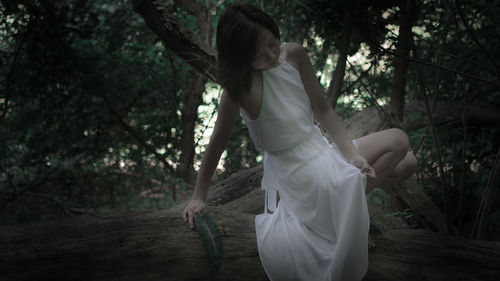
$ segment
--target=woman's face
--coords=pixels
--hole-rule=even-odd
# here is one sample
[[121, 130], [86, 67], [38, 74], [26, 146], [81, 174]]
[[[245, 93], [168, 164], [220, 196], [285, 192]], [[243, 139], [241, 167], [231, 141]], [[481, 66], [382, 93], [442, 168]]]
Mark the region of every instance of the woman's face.
[[253, 61], [251, 65], [255, 70], [264, 70], [269, 69], [275, 67], [279, 64], [280, 48], [280, 42], [269, 30], [265, 28], [261, 28], [257, 39], [256, 54]]

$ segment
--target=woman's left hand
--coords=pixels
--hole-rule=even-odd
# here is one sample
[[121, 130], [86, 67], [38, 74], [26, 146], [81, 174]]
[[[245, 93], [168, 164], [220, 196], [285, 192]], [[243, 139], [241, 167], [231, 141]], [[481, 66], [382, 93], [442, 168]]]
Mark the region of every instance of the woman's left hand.
[[368, 162], [365, 158], [360, 155], [358, 155], [351, 158], [350, 163], [360, 169], [362, 173], [366, 174], [367, 177], [372, 179], [376, 178], [376, 176], [374, 168], [370, 166]]

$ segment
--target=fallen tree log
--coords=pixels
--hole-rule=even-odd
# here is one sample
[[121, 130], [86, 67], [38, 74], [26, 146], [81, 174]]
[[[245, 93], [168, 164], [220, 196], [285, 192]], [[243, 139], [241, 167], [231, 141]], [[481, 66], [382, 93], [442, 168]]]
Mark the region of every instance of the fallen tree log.
[[[158, 211], [125, 212], [94, 216], [84, 216], [62, 220], [27, 224], [4, 227], [0, 233], [0, 264], [1, 280], [208, 280], [210, 275], [207, 256], [197, 232], [191, 229], [183, 222], [177, 210], [156, 210]], [[449, 237], [425, 230], [407, 229], [398, 229], [371, 235], [375, 240], [376, 246], [370, 253], [370, 266], [365, 280], [399, 281], [404, 280], [496, 280], [500, 274], [500, 243]], [[254, 215], [230, 211], [224, 208], [210, 207], [208, 213], [217, 224], [221, 234], [224, 250], [222, 265], [214, 280], [267, 280], [258, 256], [254, 225]]]
[[365, 281], [391, 280], [412, 280], [447, 281], [458, 280], [462, 281], [483, 280], [498, 280], [500, 273], [498, 265], [500, 261], [500, 243], [452, 237], [420, 229], [398, 229], [374, 236], [376, 245], [369, 255], [370, 266]]
[[392, 196], [392, 205], [397, 210], [404, 211], [409, 210], [412, 214], [412, 220], [416, 222], [420, 226], [438, 233], [448, 234], [449, 232], [445, 215], [440, 210], [427, 195], [418, 189], [418, 186], [414, 179], [410, 179], [401, 183], [383, 188]]
[[[263, 170], [262, 165], [235, 173], [228, 178], [211, 187], [207, 197], [207, 204], [211, 206], [223, 206], [230, 210], [253, 214], [258, 214], [263, 212], [264, 204], [264, 192], [260, 189], [260, 185], [263, 174]], [[387, 187], [385, 189], [392, 198], [392, 204], [396, 210], [402, 211], [411, 210], [412, 214], [411, 224], [417, 227], [423, 227], [432, 231], [438, 232], [443, 234], [447, 233], [445, 217], [439, 209], [426, 194], [420, 191], [414, 180], [411, 179], [397, 185]], [[171, 209], [181, 213], [187, 203], [185, 202], [175, 206]], [[372, 209], [375, 210], [376, 206], [370, 205], [370, 214], [373, 218]], [[378, 220], [384, 220], [380, 216]]]
[[[83, 216], [61, 220], [4, 227], [0, 233], [0, 280], [208, 280], [209, 272], [206, 255], [197, 233], [184, 224], [178, 212], [174, 210], [155, 211], [124, 212], [95, 216]], [[223, 266], [217, 276], [221, 280], [265, 280], [265, 274], [261, 266], [256, 246], [253, 215], [228, 211], [220, 208], [210, 208], [210, 215], [216, 222], [222, 235], [224, 248]]]
[[[0, 264], [1, 280], [208, 280], [210, 275], [209, 260], [200, 237], [196, 231], [192, 230], [182, 221], [180, 213], [185, 203], [168, 210], [125, 212], [76, 217], [61, 220], [3, 227], [0, 232]], [[450, 237], [423, 230], [409, 229], [401, 222], [375, 206], [369, 205], [373, 228], [380, 231], [371, 232], [377, 246], [370, 252], [370, 266], [365, 280], [494, 280], [500, 272], [496, 267], [500, 259], [500, 243], [470, 240]], [[260, 188], [261, 168], [257, 167], [239, 172], [215, 186], [209, 194], [209, 203], [223, 207], [210, 207], [208, 213], [218, 226], [223, 247], [222, 265], [214, 280], [267, 280], [258, 256], [254, 225], [254, 215], [246, 213], [261, 213], [263, 206], [263, 192]]]

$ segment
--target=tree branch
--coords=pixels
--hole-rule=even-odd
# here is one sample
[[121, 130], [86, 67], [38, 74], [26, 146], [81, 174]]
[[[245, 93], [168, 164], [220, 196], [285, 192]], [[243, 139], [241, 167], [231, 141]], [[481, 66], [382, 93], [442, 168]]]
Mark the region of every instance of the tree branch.
[[378, 103], [375, 95], [368, 87], [363, 81], [362, 78], [357, 72], [354, 67], [348, 59], [346, 59], [347, 63], [349, 64], [350, 68], [353, 72], [357, 78], [357, 80], [368, 93], [370, 97], [370, 100], [373, 106], [374, 106], [382, 112], [386, 117], [387, 118], [391, 118], [390, 114], [381, 106]]
[[105, 93], [102, 96], [107, 104], [110, 111], [116, 118], [119, 123], [125, 130], [127, 132], [142, 146], [151, 153], [155, 155], [155, 156], [171, 173], [176, 174], [175, 169], [165, 160], [163, 156], [158, 153], [154, 147], [146, 143], [129, 124], [126, 123], [120, 115], [115, 109], [112, 105]]
[[[466, 124], [482, 127], [493, 127], [500, 126], [500, 108], [497, 107], [490, 104], [479, 104], [472, 106], [467, 106], [464, 111], [463, 105], [459, 102], [437, 102], [435, 108], [432, 118], [435, 123], [449, 122], [451, 119], [458, 125], [462, 125], [462, 120], [464, 117]], [[412, 113], [407, 126], [409, 132], [419, 129], [425, 126], [426, 122], [423, 115], [425, 115], [425, 105], [421, 102], [415, 102], [407, 104], [408, 112]]]
[[1, 119], [5, 119], [7, 115], [8, 111], [8, 106], [9, 98], [10, 90], [11, 92], [10, 86], [14, 72], [15, 65], [16, 65], [21, 48], [23, 45], [28, 34], [27, 30], [23, 35], [19, 44], [16, 50], [13, 61], [10, 68], [7, 78], [6, 86], [5, 90], [6, 96], [5, 94], [4, 106], [3, 110], [2, 117]]
[[[340, 96], [345, 73], [347, 57], [348, 57], [348, 51], [351, 40], [350, 41], [352, 30], [353, 24], [353, 20], [351, 14], [347, 11], [347, 7], [344, 7], [342, 22], [343, 27], [342, 28], [340, 40], [338, 48], [339, 54], [336, 67], [333, 73], [330, 84], [327, 91], [327, 101], [334, 110], [338, 102], [337, 101]], [[358, 1], [356, 0], [353, 5], [357, 6]]]
[[[364, 29], [360, 28], [362, 26], [356, 18], [352, 18], [358, 23], [358, 28], [363, 36], [375, 46], [376, 46], [384, 53], [392, 55], [415, 63], [432, 67], [447, 71], [453, 73], [479, 81], [485, 82], [485, 83], [496, 86], [496, 87], [500, 87], [500, 84], [496, 83], [497, 82], [487, 80], [469, 73], [461, 72], [442, 65], [436, 64], [422, 60], [401, 55], [396, 53], [392, 51], [388, 48], [385, 48], [367, 34]], [[353, 12], [349, 10], [352, 17]]]
[[165, 46], [171, 49], [181, 57], [189, 64], [213, 81], [217, 81], [216, 76], [216, 60], [215, 51], [204, 44], [190, 31], [182, 28], [173, 17], [169, 14], [167, 10], [161, 6], [160, 1], [148, 0], [131, 0], [134, 11], [141, 15], [146, 22], [147, 26], [158, 36]]
[[490, 60], [494, 65], [497, 78], [500, 83], [500, 71], [497, 63], [494, 57], [490, 54], [479, 40], [465, 19], [460, 7], [459, 0], [455, 0], [457, 11], [459, 16], [467, 30], [470, 36], [471, 36], [473, 40], [483, 52]]
[[492, 170], [489, 177], [486, 188], [483, 194], [481, 202], [474, 223], [473, 229], [475, 237], [479, 239], [484, 239], [485, 237], [487, 227], [489, 215], [494, 202], [495, 196], [495, 191], [498, 187], [500, 182], [500, 149], [499, 147], [494, 161]]
[[[438, 163], [438, 170], [439, 168], [441, 186], [443, 193], [444, 210], [446, 218], [450, 217], [449, 216], [448, 200], [449, 198], [448, 190], [446, 182], [446, 177], [444, 171], [444, 165], [442, 159], [441, 149], [437, 138], [437, 134], [435, 125], [432, 116], [431, 107], [427, 95], [423, 78], [423, 75], [420, 69], [417, 69], [417, 82], [421, 91], [421, 93], [424, 98], [424, 102], [428, 120], [430, 126], [433, 139], [434, 146], [436, 151]], [[448, 231], [451, 232], [449, 227]]]

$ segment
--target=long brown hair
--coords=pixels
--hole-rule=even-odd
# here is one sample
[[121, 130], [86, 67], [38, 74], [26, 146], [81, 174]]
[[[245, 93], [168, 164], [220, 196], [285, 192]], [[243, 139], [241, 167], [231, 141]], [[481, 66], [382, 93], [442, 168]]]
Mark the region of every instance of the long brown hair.
[[260, 9], [248, 4], [234, 4], [226, 8], [218, 23], [216, 37], [216, 42], [218, 55], [218, 76], [221, 84], [228, 92], [232, 98], [238, 101], [242, 95], [248, 93], [252, 83], [251, 74], [252, 69], [251, 65], [256, 53], [256, 45], [259, 32], [261, 28], [266, 28], [278, 39], [280, 39], [279, 31], [278, 27], [271, 17]]

